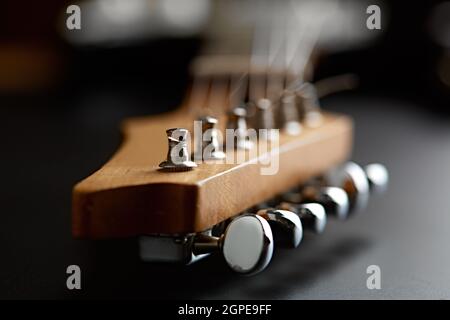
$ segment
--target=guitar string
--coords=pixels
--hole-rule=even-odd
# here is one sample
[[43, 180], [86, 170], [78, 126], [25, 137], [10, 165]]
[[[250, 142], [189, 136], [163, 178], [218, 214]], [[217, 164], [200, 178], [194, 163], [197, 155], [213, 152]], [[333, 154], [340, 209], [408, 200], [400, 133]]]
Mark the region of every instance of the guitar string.
[[269, 71], [267, 75], [267, 98], [273, 101], [276, 100], [283, 88], [283, 71], [284, 73], [283, 57], [285, 54], [287, 37], [286, 39], [285, 16], [285, 7], [277, 8], [277, 15], [273, 15], [271, 20], [272, 28], [271, 36], [272, 48]]
[[[263, 23], [258, 23], [255, 27], [256, 31], [253, 37], [253, 50], [250, 59], [250, 69], [239, 77], [235, 84], [229, 83], [230, 91], [230, 96], [227, 101], [236, 101], [233, 97], [234, 94], [239, 94], [239, 100], [244, 99], [247, 91], [249, 91], [249, 96], [256, 100], [256, 97], [266, 96], [267, 79], [263, 79], [249, 76], [249, 73], [257, 74], [260, 68], [267, 72], [270, 61], [274, 59], [264, 52], [264, 47], [268, 47], [269, 44], [264, 36], [265, 32]], [[217, 93], [222, 91], [217, 89], [221, 87], [220, 80], [213, 76], [194, 74], [194, 78], [192, 84], [188, 105], [190, 110], [195, 112], [199, 109], [212, 109], [207, 105], [216, 105], [216, 101]], [[260, 7], [260, 15], [264, 12], [265, 7], [263, 3]], [[209, 110], [203, 110], [201, 113]], [[229, 81], [232, 82], [231, 76]]]
[[337, 8], [337, 4], [328, 2], [316, 4], [315, 10], [321, 14], [312, 14], [313, 18], [308, 19], [304, 16], [301, 16], [301, 9], [298, 3], [295, 3], [291, 0], [290, 2], [293, 8], [293, 12], [297, 17], [297, 22], [308, 26], [304, 28], [304, 38], [302, 42], [298, 47], [298, 52], [292, 62], [291, 67], [294, 76], [285, 89], [290, 90], [296, 90], [302, 85], [305, 79], [305, 75], [307, 64], [311, 61], [311, 57], [313, 50], [317, 44], [324, 24], [328, 16], [333, 14]]
[[[226, 80], [228, 88], [229, 95], [224, 106], [235, 107], [235, 101], [243, 100], [246, 93], [252, 102], [260, 98], [274, 98], [273, 92], [281, 92], [273, 88], [284, 89], [294, 89], [303, 83], [305, 68], [320, 34], [320, 29], [324, 19], [319, 19], [319, 23], [304, 24], [298, 12], [298, 8], [294, 2], [290, 0], [290, 4], [294, 11], [285, 6], [283, 18], [284, 26], [280, 27], [279, 15], [272, 15], [273, 19], [269, 22], [270, 27], [268, 33], [266, 24], [255, 20], [252, 50], [249, 65], [249, 70], [238, 76], [238, 80], [232, 81], [237, 76], [231, 76]], [[189, 103], [190, 109], [211, 109], [214, 113], [218, 113], [219, 104], [217, 102], [223, 92], [224, 83], [219, 83], [225, 80], [209, 75], [199, 75], [194, 73], [193, 84], [191, 90], [191, 97]], [[268, 2], [264, 1], [259, 7], [259, 15], [265, 17], [264, 12], [271, 12], [272, 8], [268, 8]], [[293, 22], [294, 27], [287, 25], [290, 19], [286, 17], [286, 13], [293, 13], [298, 16]], [[280, 69], [279, 57], [285, 55], [285, 67]], [[280, 86], [278, 73], [283, 68], [284, 77]], [[293, 36], [296, 30], [300, 30], [300, 36]], [[293, 74], [293, 80], [289, 80], [289, 74]], [[323, 4], [319, 10], [323, 11]], [[269, 33], [270, 37], [263, 36]], [[237, 100], [233, 95], [238, 95]], [[295, 28], [296, 24], [301, 28]], [[309, 37], [307, 31], [310, 31]]]

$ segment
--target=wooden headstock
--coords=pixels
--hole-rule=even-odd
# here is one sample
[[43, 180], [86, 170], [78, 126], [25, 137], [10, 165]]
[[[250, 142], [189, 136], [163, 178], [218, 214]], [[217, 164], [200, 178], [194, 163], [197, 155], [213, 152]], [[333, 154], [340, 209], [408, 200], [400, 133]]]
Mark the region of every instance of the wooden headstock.
[[254, 158], [239, 164], [206, 163], [200, 164], [195, 170], [184, 172], [160, 172], [157, 165], [166, 158], [167, 149], [166, 128], [178, 127], [192, 129], [194, 119], [183, 107], [177, 111], [152, 117], [137, 118], [126, 120], [123, 124], [124, 142], [113, 157], [102, 168], [75, 186], [73, 192], [73, 234], [77, 237], [99, 238], [122, 237], [155, 234], [183, 234], [204, 231], [254, 205], [303, 182], [346, 160], [351, 150], [352, 140], [352, 121], [346, 116], [324, 113], [322, 125], [316, 128], [305, 128], [299, 136], [291, 136], [281, 131], [279, 148], [269, 148], [270, 157], [279, 157], [279, 172], [275, 175], [261, 175], [260, 170], [262, 165]]
[[[237, 27], [237, 17], [232, 18], [224, 29], [219, 23], [219, 34], [225, 33], [229, 36], [216, 37], [214, 54], [198, 58], [193, 65], [194, 80], [191, 101], [174, 112], [156, 116], [125, 120], [122, 126], [124, 141], [117, 153], [102, 168], [75, 186], [73, 192], [73, 234], [78, 237], [101, 238], [162, 234], [172, 235], [202, 232], [227, 219], [234, 216], [251, 207], [328, 170], [346, 160], [350, 154], [352, 142], [352, 121], [346, 116], [323, 113], [321, 125], [312, 127], [304, 126], [300, 134], [291, 135], [281, 129], [278, 146], [269, 146], [268, 151], [255, 155], [251, 154], [246, 161], [232, 164], [222, 163], [201, 163], [193, 170], [185, 172], [160, 172], [158, 164], [166, 159], [167, 149], [166, 130], [170, 128], [184, 128], [192, 131], [193, 124], [199, 115], [211, 115], [218, 118], [223, 130], [226, 122], [225, 111], [245, 101], [255, 102], [264, 97], [277, 102], [284, 91], [294, 91], [292, 85], [306, 83], [311, 77], [314, 59], [313, 48], [318, 38], [319, 20], [301, 22], [292, 11], [298, 7], [286, 6], [276, 22], [258, 15], [260, 20], [245, 28]], [[260, 158], [278, 159], [278, 172], [274, 175], [262, 175]], [[250, 35], [251, 53], [242, 51], [244, 42], [235, 37], [244, 33]], [[309, 31], [300, 36], [287, 31], [286, 16], [290, 22], [289, 26]], [[237, 85], [245, 74], [245, 85]], [[236, 46], [240, 49], [230, 53]], [[264, 141], [259, 139], [257, 146]], [[194, 106], [198, 111], [192, 112]]]
[[[384, 190], [388, 180], [387, 168], [379, 164], [371, 164], [363, 168], [352, 162], [343, 163], [349, 158], [352, 146], [353, 126], [350, 117], [321, 111], [318, 98], [337, 89], [351, 89], [355, 84], [352, 76], [337, 77], [311, 84], [313, 68], [317, 55], [315, 49], [326, 10], [322, 6], [314, 19], [299, 20], [297, 4], [290, 3], [271, 19], [272, 11], [263, 7], [252, 27], [251, 53], [228, 52], [230, 48], [241, 47], [240, 37], [246, 29], [238, 28], [233, 33], [230, 27], [238, 25], [239, 19], [233, 17], [225, 28], [218, 22], [219, 31], [230, 35], [218, 38], [219, 52], [199, 58], [192, 64], [193, 80], [187, 101], [176, 111], [155, 116], [127, 119], [122, 126], [124, 140], [120, 148], [107, 163], [96, 172], [76, 185], [73, 190], [73, 235], [80, 238], [112, 238], [139, 237], [141, 259], [147, 261], [191, 263], [217, 250], [221, 251], [226, 262], [233, 271], [247, 275], [259, 272], [268, 266], [275, 244], [297, 247], [302, 240], [304, 229], [319, 234], [324, 230], [328, 215], [342, 220], [365, 207], [371, 191]], [[248, 143], [249, 131], [278, 129], [275, 141], [270, 141], [271, 135], [261, 131]], [[203, 133], [217, 125], [210, 137], [214, 142], [209, 150]], [[235, 138], [224, 134], [225, 129], [237, 129]], [[248, 21], [249, 16], [237, 8], [241, 21]], [[203, 120], [200, 133], [195, 122], [199, 118]], [[236, 148], [229, 148], [229, 142], [237, 138]], [[183, 158], [181, 164], [174, 161], [178, 153]], [[288, 30], [303, 30], [302, 36]], [[179, 144], [184, 148], [172, 153]], [[203, 158], [192, 157], [191, 150], [194, 155], [202, 154]], [[227, 142], [226, 148], [220, 148], [221, 142]], [[181, 133], [178, 137], [171, 136], [175, 132]], [[217, 138], [219, 132], [226, 140]]]

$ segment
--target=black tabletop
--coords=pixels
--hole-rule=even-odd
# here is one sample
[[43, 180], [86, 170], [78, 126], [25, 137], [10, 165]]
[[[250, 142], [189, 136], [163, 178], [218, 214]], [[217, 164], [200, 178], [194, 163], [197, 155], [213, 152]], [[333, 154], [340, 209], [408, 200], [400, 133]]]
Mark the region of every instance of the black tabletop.
[[[131, 95], [94, 91], [83, 95], [61, 96], [46, 105], [47, 97], [12, 99], [1, 99], [2, 137], [1, 160], [2, 164], [0, 242], [0, 298], [110, 298], [307, 299], [321, 299], [450, 298], [450, 255], [447, 247], [450, 242], [450, 196], [450, 121], [425, 111], [421, 106], [405, 100], [374, 95], [346, 94], [325, 99], [323, 108], [348, 114], [355, 118], [355, 139], [353, 159], [359, 163], [382, 162], [389, 168], [391, 179], [387, 193], [379, 197], [373, 197], [366, 211], [345, 222], [331, 220], [322, 236], [307, 235], [299, 248], [292, 250], [277, 248], [272, 262], [264, 272], [252, 277], [241, 277], [229, 271], [218, 254], [188, 267], [142, 263], [138, 257], [138, 248], [135, 239], [94, 241], [73, 239], [71, 235], [71, 187], [103, 164], [120, 144], [118, 125], [123, 117], [157, 112], [176, 102], [156, 95], [142, 102]], [[66, 267], [73, 264], [79, 265], [82, 273], [82, 289], [69, 291], [66, 287]], [[381, 269], [381, 290], [368, 290], [366, 268], [375, 264]]]

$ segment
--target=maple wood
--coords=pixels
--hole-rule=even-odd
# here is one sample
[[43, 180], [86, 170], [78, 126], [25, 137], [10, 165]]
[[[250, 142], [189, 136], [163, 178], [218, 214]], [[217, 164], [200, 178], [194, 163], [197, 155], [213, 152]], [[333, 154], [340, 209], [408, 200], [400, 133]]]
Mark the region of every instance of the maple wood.
[[122, 126], [124, 140], [120, 148], [106, 164], [96, 172], [76, 185], [73, 190], [73, 233], [75, 237], [98, 238], [125, 237], [154, 234], [183, 234], [203, 231], [222, 221], [239, 213], [254, 205], [307, 180], [346, 160], [351, 152], [352, 140], [352, 122], [350, 118], [341, 115], [324, 113], [322, 126], [315, 128], [305, 128], [299, 136], [290, 136], [281, 132], [279, 148], [272, 150], [271, 157], [279, 156], [279, 172], [275, 175], [261, 175], [260, 171], [261, 165], [250, 160], [240, 164], [200, 164], [195, 170], [184, 172], [162, 172], [158, 170], [159, 163], [165, 159], [167, 152], [166, 128], [181, 127], [192, 130], [194, 118], [182, 108], [177, 111], [156, 116], [127, 119]]

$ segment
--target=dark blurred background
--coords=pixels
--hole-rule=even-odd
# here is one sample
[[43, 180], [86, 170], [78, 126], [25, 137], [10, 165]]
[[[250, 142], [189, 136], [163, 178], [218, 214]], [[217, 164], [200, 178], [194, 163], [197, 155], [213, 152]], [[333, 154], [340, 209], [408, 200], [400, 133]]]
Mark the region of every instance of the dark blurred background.
[[[0, 243], [2, 254], [0, 270], [0, 298], [100, 298], [104, 297], [197, 298], [450, 298], [450, 258], [446, 247], [450, 205], [448, 197], [450, 176], [450, 1], [425, 1], [406, 4], [398, 1], [375, 1], [382, 8], [382, 30], [369, 31], [371, 40], [336, 49], [323, 47], [314, 76], [316, 80], [344, 73], [356, 73], [361, 81], [356, 91], [335, 94], [322, 100], [324, 109], [350, 114], [356, 121], [354, 159], [362, 163], [381, 161], [389, 167], [392, 180], [388, 194], [372, 203], [366, 214], [344, 225], [333, 222], [323, 238], [313, 239], [297, 252], [280, 251], [274, 259], [273, 266], [259, 276], [242, 280], [226, 270], [218, 256], [188, 268], [149, 265], [138, 262], [135, 240], [94, 241], [72, 240], [70, 232], [70, 199], [72, 186], [104, 163], [120, 143], [119, 123], [124, 117], [157, 113], [174, 108], [181, 103], [189, 79], [188, 64], [200, 50], [205, 41], [202, 33], [210, 21], [209, 11], [213, 5], [207, 1], [193, 1], [185, 24], [171, 25], [170, 7], [181, 5], [180, 1], [167, 1], [165, 9], [170, 19], [156, 19], [163, 14], [153, 5], [147, 14], [136, 18], [155, 22], [134, 33], [100, 32], [97, 37], [85, 38], [80, 30], [65, 31], [66, 7], [73, 2], [51, 0], [25, 3], [7, 0], [0, 3], [0, 113], [2, 120], [2, 169]], [[382, 291], [375, 292], [365, 289], [365, 266], [378, 263], [386, 276]], [[83, 271], [83, 290], [74, 293], [65, 288], [65, 267], [70, 264], [79, 264]], [[82, 2], [82, 24], [87, 8], [114, 8], [113, 12], [127, 12], [131, 20], [133, 12], [124, 0]], [[360, 28], [365, 30], [366, 6], [356, 1], [339, 1], [344, 11], [353, 9], [362, 21]], [[125, 29], [129, 20], [118, 21]]]
[[[154, 33], [138, 31], [136, 37], [126, 41], [126, 35], [115, 38], [99, 31], [96, 37], [70, 36], [90, 31], [77, 30], [65, 31], [65, 9], [73, 2], [61, 1], [47, 1], [43, 4], [28, 4], [26, 8], [14, 1], [5, 1], [1, 4], [3, 16], [0, 22], [1, 50], [0, 92], [6, 97], [16, 95], [20, 97], [46, 93], [53, 96], [83, 92], [93, 89], [112, 88], [146, 94], [157, 85], [160, 93], [182, 94], [187, 80], [187, 68], [190, 61], [198, 52], [202, 44], [202, 33], [208, 24], [208, 16], [192, 13], [192, 19], [206, 20], [185, 33], [171, 29], [170, 21], [160, 21], [145, 27], [158, 29]], [[354, 44], [348, 48], [326, 51], [317, 67], [315, 78], [319, 79], [332, 75], [351, 72], [358, 74], [360, 78], [359, 92], [377, 92], [430, 102], [430, 108], [446, 112], [449, 96], [449, 6], [447, 1], [421, 1], [407, 7], [395, 1], [386, 1], [377, 3], [382, 9], [382, 30], [374, 30], [366, 33], [376, 34], [374, 41], [362, 45]], [[337, 1], [345, 11], [353, 6], [363, 23], [367, 16], [364, 4], [358, 6], [356, 1]], [[111, 4], [120, 12], [120, 1], [112, 0]], [[198, 8], [210, 1], [195, 1]], [[158, 6], [148, 7], [154, 10], [158, 15]], [[92, 8], [97, 10], [99, 15], [105, 15], [97, 8]], [[88, 25], [93, 31], [97, 25]], [[149, 12], [147, 19], [154, 19]], [[90, 1], [79, 4], [83, 10], [83, 5]], [[91, 1], [101, 3], [109, 1]], [[213, 10], [208, 6], [204, 10]]]

